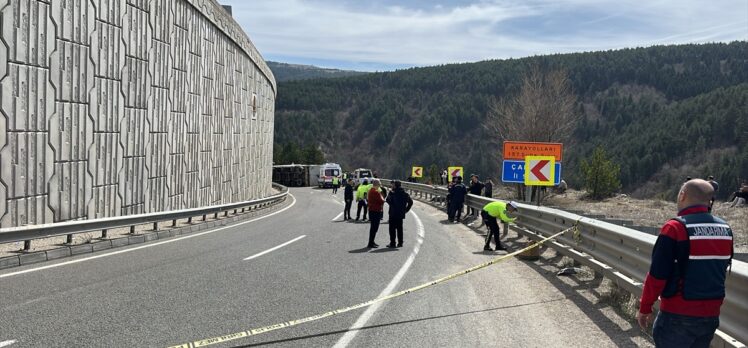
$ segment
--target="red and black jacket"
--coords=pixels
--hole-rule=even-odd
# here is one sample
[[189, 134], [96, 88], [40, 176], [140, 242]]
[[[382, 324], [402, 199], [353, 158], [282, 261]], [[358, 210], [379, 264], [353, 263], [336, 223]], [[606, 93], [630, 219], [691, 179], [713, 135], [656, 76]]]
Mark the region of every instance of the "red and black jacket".
[[725, 292], [725, 281], [727, 270], [733, 254], [732, 231], [726, 222], [709, 214], [707, 206], [693, 206], [680, 211], [678, 218], [668, 221], [663, 227], [653, 250], [651, 267], [646, 277], [640, 305], [640, 313], [651, 313], [654, 302], [661, 296], [660, 309], [667, 312], [688, 316], [707, 317], [718, 316]]

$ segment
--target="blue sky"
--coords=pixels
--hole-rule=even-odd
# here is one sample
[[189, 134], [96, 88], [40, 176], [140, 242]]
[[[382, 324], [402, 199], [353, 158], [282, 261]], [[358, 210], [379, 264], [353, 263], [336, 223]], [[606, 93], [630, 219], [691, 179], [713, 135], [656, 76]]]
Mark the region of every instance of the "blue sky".
[[266, 59], [288, 63], [317, 65], [323, 67], [369, 71], [392, 70], [416, 66], [426, 66], [493, 59], [515, 58], [545, 54], [590, 51], [669, 44], [719, 42], [748, 39], [748, 0], [506, 0], [402, 0], [339, 1], [325, 0], [218, 0], [223, 4], [232, 5], [234, 16]]

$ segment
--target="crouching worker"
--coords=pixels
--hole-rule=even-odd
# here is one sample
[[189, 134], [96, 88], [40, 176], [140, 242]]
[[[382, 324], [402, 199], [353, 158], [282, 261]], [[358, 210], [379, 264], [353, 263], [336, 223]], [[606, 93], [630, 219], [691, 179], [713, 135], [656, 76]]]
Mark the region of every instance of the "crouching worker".
[[485, 205], [481, 213], [484, 222], [489, 228], [485, 243], [484, 250], [489, 251], [493, 250], [490, 246], [491, 238], [493, 234], [496, 250], [506, 250], [501, 244], [499, 239], [500, 235], [500, 229], [497, 220], [497, 218], [506, 223], [513, 222], [516, 218], [510, 218], [507, 214], [507, 212], [514, 213], [518, 211], [518, 204], [512, 201], [508, 203], [498, 201], [494, 202], [491, 202]]

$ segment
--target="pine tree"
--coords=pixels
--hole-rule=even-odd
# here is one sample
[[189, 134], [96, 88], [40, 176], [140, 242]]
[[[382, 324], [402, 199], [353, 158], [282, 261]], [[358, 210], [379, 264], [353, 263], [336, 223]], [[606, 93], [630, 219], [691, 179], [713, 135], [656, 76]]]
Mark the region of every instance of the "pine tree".
[[611, 196], [615, 192], [621, 187], [619, 176], [620, 176], [620, 166], [612, 162], [608, 157], [604, 149], [599, 145], [593, 152], [592, 156], [589, 161], [583, 159], [581, 167], [585, 178], [585, 188], [590, 198], [598, 200]]

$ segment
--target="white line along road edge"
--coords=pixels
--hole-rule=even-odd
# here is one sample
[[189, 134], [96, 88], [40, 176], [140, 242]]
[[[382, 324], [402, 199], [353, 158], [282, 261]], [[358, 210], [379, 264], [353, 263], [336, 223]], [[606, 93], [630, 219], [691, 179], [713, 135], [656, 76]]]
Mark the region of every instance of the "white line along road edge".
[[301, 236], [294, 239], [272, 248], [259, 253], [249, 257], [242, 259], [245, 261], [253, 259], [271, 252], [281, 248], [285, 246], [295, 242], [306, 237], [306, 234]]
[[0, 342], [0, 348], [5, 347], [7, 347], [16, 343], [18, 341], [14, 340], [8, 340]]
[[[399, 284], [413, 263], [417, 255], [424, 240], [425, 232], [422, 222], [416, 213], [412, 212], [417, 226], [417, 230], [418, 237], [415, 245], [411, 253], [408, 258], [386, 287], [377, 297], [378, 298], [386, 296], [392, 293]], [[343, 348], [347, 347], [357, 334], [360, 328], [364, 327], [375, 313], [385, 302], [378, 302], [367, 308], [367, 309], [338, 341], [332, 348]]]
[[53, 268], [106, 257], [134, 251], [174, 242], [216, 232], [253, 222], [279, 214], [289, 209], [295, 205], [296, 201], [295, 197], [289, 193], [289, 195], [294, 201], [288, 206], [276, 212], [250, 220], [216, 229], [167, 240], [162, 241], [131, 248], [79, 259], [69, 261], [15, 272], [4, 274], [0, 274], [0, 279], [17, 275]]
[[343, 215], [343, 212], [339, 213], [336, 217], [331, 220], [331, 221], [335, 221]]

